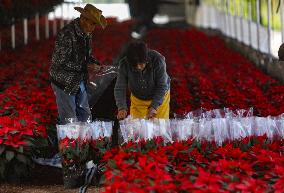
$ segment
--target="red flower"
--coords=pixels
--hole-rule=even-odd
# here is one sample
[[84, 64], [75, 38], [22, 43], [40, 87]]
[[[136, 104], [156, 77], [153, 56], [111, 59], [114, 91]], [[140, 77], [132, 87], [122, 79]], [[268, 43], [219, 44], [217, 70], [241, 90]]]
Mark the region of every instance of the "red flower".
[[[280, 177], [282, 178], [277, 179], [277, 180], [274, 185], [274, 189], [275, 193], [283, 193], [284, 187], [284, 176]], [[283, 173], [282, 174], [283, 176]]]
[[266, 192], [265, 188], [265, 184], [264, 182], [260, 180], [256, 180], [252, 178], [247, 178], [249, 179], [244, 180], [242, 184], [239, 184], [234, 187], [237, 188], [237, 189], [242, 191], [243, 192], [247, 192], [247, 193], [251, 192], [262, 193]]
[[13, 148], [17, 148], [22, 145], [25, 145], [26, 143], [27, 142], [23, 139], [22, 138], [22, 134], [20, 133], [13, 135], [8, 134], [7, 137], [7, 138], [4, 142], [5, 145], [12, 146]]

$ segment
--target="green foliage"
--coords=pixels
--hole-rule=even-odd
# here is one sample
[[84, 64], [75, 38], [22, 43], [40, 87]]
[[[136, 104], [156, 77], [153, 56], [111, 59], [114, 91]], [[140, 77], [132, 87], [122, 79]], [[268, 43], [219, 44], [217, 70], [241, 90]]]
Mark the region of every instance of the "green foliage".
[[[36, 146], [37, 143], [37, 145], [41, 144], [42, 148], [43, 146], [47, 147], [47, 139], [43, 139], [42, 137], [38, 137], [37, 139], [30, 137], [25, 136], [26, 142], [24, 145], [19, 145], [18, 147], [14, 147], [2, 144], [1, 146], [0, 144], [0, 179], [3, 180], [9, 180], [11, 177], [16, 180], [20, 180], [24, 178], [28, 177], [30, 169], [33, 167], [32, 157], [36, 155], [38, 150]], [[17, 133], [15, 130], [15, 134]]]
[[[257, 5], [257, 0], [237, 0], [233, 1], [231, 0], [229, 6], [228, 3], [229, 1], [225, 0], [221, 2], [225, 2], [221, 4], [221, 6], [216, 3], [220, 0], [205, 0], [206, 3], [213, 5], [226, 12], [229, 11], [232, 15], [236, 15], [240, 16], [242, 11], [243, 17], [247, 19], [249, 19], [249, 12], [250, 14], [249, 8], [249, 4], [251, 4], [251, 17], [254, 22], [258, 21], [257, 20], [257, 8], [256, 3]], [[271, 0], [271, 13], [270, 24], [272, 28], [273, 29], [281, 31], [281, 22], [280, 11], [277, 11], [277, 10], [279, 6], [279, 1], [281, 0]], [[268, 1], [266, 0], [259, 0], [260, 4], [259, 3], [260, 12], [259, 10], [260, 16], [260, 21], [261, 25], [266, 26], [268, 26]], [[241, 8], [242, 5], [242, 10], [239, 8]]]
[[91, 161], [92, 159], [94, 163], [97, 164], [101, 163], [101, 160], [104, 154], [111, 149], [111, 142], [109, 138], [101, 138], [103, 139], [98, 139], [93, 141], [92, 143], [92, 147], [90, 149], [89, 158]]
[[58, 152], [58, 143], [56, 126], [53, 124], [51, 125], [45, 125], [48, 138], [38, 138], [34, 141], [34, 145], [32, 151], [34, 156], [37, 157], [51, 158], [52, 157]]
[[24, 148], [25, 147], [21, 146], [17, 149], [8, 147], [9, 146], [0, 145], [0, 179], [6, 180], [10, 178], [21, 180], [19, 179], [24, 178], [29, 174], [30, 169], [33, 165], [31, 158], [31, 154], [28, 152], [24, 153]]

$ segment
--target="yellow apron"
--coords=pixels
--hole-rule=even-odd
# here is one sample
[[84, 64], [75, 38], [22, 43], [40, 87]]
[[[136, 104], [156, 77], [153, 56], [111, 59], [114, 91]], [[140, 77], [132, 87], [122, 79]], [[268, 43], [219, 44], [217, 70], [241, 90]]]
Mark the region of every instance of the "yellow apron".
[[[152, 100], [143, 100], [139, 99], [132, 94], [131, 95], [130, 99], [131, 103], [130, 110], [130, 115], [134, 118], [146, 118], [146, 117], [148, 113], [148, 109], [151, 104]], [[170, 95], [170, 91], [169, 91], [165, 94], [163, 103], [157, 108], [157, 113], [156, 118], [165, 119], [169, 119], [169, 115]]]

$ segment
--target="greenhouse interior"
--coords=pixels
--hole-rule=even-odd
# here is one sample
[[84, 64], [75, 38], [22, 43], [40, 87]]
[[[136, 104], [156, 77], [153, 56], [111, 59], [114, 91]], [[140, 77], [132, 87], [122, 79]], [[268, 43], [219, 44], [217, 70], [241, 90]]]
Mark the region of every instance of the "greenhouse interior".
[[25, 0], [1, 0], [0, 5], [0, 188], [0, 193], [149, 193], [224, 192], [232, 193], [267, 192], [284, 193], [284, 0]]

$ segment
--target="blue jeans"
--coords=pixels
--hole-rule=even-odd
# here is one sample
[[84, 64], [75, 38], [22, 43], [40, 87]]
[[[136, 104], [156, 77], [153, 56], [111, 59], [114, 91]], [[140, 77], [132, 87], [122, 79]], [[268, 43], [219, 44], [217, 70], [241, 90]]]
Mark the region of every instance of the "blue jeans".
[[66, 124], [70, 122], [69, 120], [70, 118], [82, 122], [91, 121], [91, 113], [88, 101], [88, 98], [85, 86], [83, 82], [80, 83], [80, 88], [76, 95], [69, 95], [66, 93], [61, 89], [52, 83], [51, 84], [53, 90], [55, 95], [60, 120], [60, 124]]

